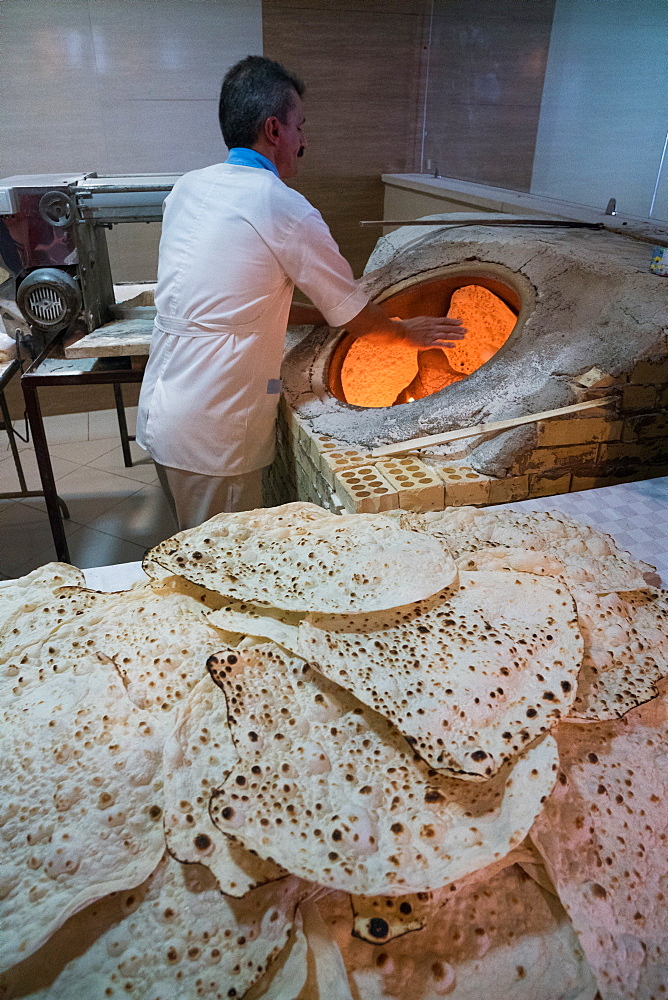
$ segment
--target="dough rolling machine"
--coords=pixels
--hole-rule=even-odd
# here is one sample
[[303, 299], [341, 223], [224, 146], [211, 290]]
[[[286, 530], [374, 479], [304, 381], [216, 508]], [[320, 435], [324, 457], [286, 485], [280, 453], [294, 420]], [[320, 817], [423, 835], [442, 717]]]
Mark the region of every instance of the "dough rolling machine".
[[149, 328], [154, 310], [149, 305], [130, 308], [116, 303], [105, 230], [121, 223], [161, 221], [163, 203], [179, 174], [115, 175], [99, 176], [95, 173], [63, 174], [17, 175], [0, 180], [0, 259], [11, 277], [13, 295], [25, 323], [17, 336], [24, 351], [35, 357], [58, 333], [87, 334], [107, 324], [132, 322], [145, 325]]

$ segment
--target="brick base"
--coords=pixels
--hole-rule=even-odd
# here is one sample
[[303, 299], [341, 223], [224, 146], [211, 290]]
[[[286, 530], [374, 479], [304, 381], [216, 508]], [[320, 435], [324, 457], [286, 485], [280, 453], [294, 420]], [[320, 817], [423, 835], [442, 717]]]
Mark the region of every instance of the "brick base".
[[517, 471], [502, 479], [481, 475], [463, 461], [447, 465], [445, 460], [417, 458], [413, 455], [375, 459], [367, 453], [325, 435], [315, 435], [304, 420], [282, 398], [277, 427], [277, 455], [265, 478], [265, 504], [271, 506], [297, 500], [309, 501], [334, 512], [380, 512], [393, 509], [425, 511], [465, 505], [483, 506], [548, 496], [658, 476], [668, 473], [668, 413], [661, 411], [616, 415], [613, 408], [594, 417], [554, 421], [549, 430], [539, 427], [536, 448], [518, 458]]

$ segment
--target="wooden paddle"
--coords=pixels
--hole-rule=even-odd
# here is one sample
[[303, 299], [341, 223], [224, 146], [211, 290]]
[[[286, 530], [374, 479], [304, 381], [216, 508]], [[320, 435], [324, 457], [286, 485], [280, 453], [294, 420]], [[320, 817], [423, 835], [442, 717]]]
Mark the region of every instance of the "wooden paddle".
[[407, 452], [423, 450], [427, 447], [465, 438], [509, 429], [520, 425], [527, 424], [588, 409], [606, 405], [614, 401], [615, 397], [611, 396], [599, 399], [594, 399], [550, 410], [497, 421], [492, 421], [425, 437], [411, 439], [406, 441], [376, 448], [370, 454], [374, 457], [402, 454]]

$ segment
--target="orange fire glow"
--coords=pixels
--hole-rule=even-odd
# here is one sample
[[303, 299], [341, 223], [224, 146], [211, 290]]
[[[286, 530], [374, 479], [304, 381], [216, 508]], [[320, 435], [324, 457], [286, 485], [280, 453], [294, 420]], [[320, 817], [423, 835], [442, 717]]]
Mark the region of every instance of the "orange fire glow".
[[434, 348], [420, 352], [407, 342], [385, 347], [370, 343], [362, 336], [353, 343], [345, 358], [341, 371], [341, 382], [347, 403], [365, 407], [384, 407], [420, 399], [462, 379], [480, 367], [494, 355], [508, 338], [516, 323], [516, 316], [497, 295], [481, 285], [469, 284], [458, 289], [453, 293], [447, 316], [461, 318], [468, 331], [465, 339], [450, 349]]

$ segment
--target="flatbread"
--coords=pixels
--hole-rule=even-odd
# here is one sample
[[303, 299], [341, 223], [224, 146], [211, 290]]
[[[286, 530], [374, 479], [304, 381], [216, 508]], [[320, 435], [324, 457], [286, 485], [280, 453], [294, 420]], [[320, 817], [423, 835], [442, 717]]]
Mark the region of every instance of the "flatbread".
[[151, 550], [146, 558], [194, 582], [239, 600], [299, 612], [315, 611], [339, 613], [381, 610], [423, 599], [451, 584], [457, 575], [455, 565], [442, 542], [424, 533], [409, 532], [381, 515], [371, 514], [336, 516], [309, 504], [288, 504], [267, 510], [217, 515], [201, 526], [179, 533]]
[[210, 674], [226, 694], [231, 730], [240, 761], [212, 797], [210, 815], [222, 832], [302, 878], [361, 895], [399, 895], [430, 890], [455, 880], [504, 856], [523, 839], [555, 780], [557, 760], [554, 740], [548, 735], [484, 784], [458, 781], [427, 768], [387, 720], [271, 642], [242, 651], [223, 651], [209, 661]]
[[54, 628], [34, 629], [37, 641], [22, 648], [0, 667], [0, 704], [41, 684], [55, 673], [82, 673], [90, 669], [93, 662], [83, 654], [96, 651], [113, 661], [132, 701], [154, 715], [155, 723], [165, 735], [173, 726], [172, 712], [206, 673], [206, 659], [222, 642], [235, 644], [239, 637], [214, 627], [207, 618], [207, 612], [223, 602], [219, 596], [172, 577], [167, 580], [146, 584], [121, 593], [106, 594], [77, 588], [61, 588], [58, 598], [46, 608], [59, 610], [59, 624]]
[[[438, 889], [431, 892], [416, 893], [405, 896], [366, 896], [350, 895], [353, 916], [352, 935], [373, 944], [379, 945], [409, 933], [421, 930], [439, 906], [438, 900], [446, 890]], [[451, 883], [454, 892], [458, 883]], [[467, 877], [475, 878], [475, 873]]]
[[209, 814], [209, 800], [216, 783], [233, 769], [238, 759], [227, 721], [227, 706], [224, 696], [207, 673], [194, 688], [181, 708], [175, 729], [166, 742], [164, 751], [165, 797], [164, 825], [167, 846], [173, 857], [182, 862], [203, 864], [212, 871], [222, 892], [239, 897], [255, 886], [285, 876], [284, 870], [251, 854], [241, 845], [229, 840], [213, 823]]
[[[448, 905], [437, 910], [424, 929], [378, 947], [350, 936], [349, 904], [343, 893], [332, 893], [317, 902], [324, 919], [343, 956], [354, 996], [369, 1000], [436, 1000], [444, 996], [456, 1000], [595, 1000], [596, 984], [568, 919], [558, 901], [545, 892], [514, 865], [491, 879], [457, 895]], [[326, 1000], [325, 995], [312, 992], [302, 1000]]]
[[164, 579], [173, 577], [173, 573], [171, 571], [164, 568], [150, 558], [149, 558], [147, 553], [142, 560], [142, 568], [145, 574], [151, 579], [157, 581]]
[[585, 726], [562, 724], [557, 731], [561, 761], [559, 781], [531, 832], [531, 838], [541, 854], [563, 904], [569, 914], [597, 981], [603, 1000], [658, 1000], [668, 992], [668, 880], [666, 860], [668, 821], [668, 694], [663, 695], [625, 715], [624, 719]]
[[[216, 543], [222, 542], [223, 549], [232, 547], [235, 536], [241, 543], [247, 541], [253, 531], [265, 531], [269, 525], [275, 527], [307, 527], [331, 515], [320, 506], [306, 502], [299, 501], [272, 508], [269, 515], [267, 509], [260, 509], [248, 512], [242, 512], [240, 518], [236, 515], [221, 526], [217, 522], [222, 518], [229, 518], [228, 514], [219, 515], [209, 520], [214, 522], [216, 535], [215, 539]], [[157, 580], [180, 574], [181, 570], [176, 571], [165, 567], [174, 560], [165, 559], [165, 550], [174, 547], [168, 544], [183, 537], [193, 539], [192, 530], [187, 533], [183, 532], [178, 533], [152, 549], [147, 551], [142, 562], [143, 571], [151, 578]]]
[[[206, 659], [223, 643], [234, 642], [237, 637], [215, 628], [206, 616], [210, 607], [200, 601], [201, 589], [172, 578], [128, 591], [110, 607], [103, 617], [91, 624], [87, 632], [87, 644], [113, 659], [129, 696], [136, 705], [152, 713], [160, 730], [167, 735], [174, 725], [173, 711], [186, 697], [188, 693], [206, 673]], [[85, 614], [79, 618], [79, 625], [86, 626]]]
[[87, 592], [83, 589], [85, 582], [83, 572], [66, 564], [50, 563], [7, 585], [0, 588], [0, 666], [19, 656], [23, 648], [40, 640], [52, 632], [64, 621], [74, 616], [78, 610], [88, 605]]
[[575, 593], [580, 629], [584, 639], [584, 656], [575, 700], [568, 714], [573, 719], [603, 721], [622, 717], [627, 711], [657, 696], [657, 682], [668, 673], [668, 592], [653, 590], [597, 595], [578, 589]]
[[85, 586], [85, 577], [82, 571], [66, 563], [52, 562], [40, 567], [23, 576], [0, 587], [0, 634], [3, 633], [7, 621], [17, 611], [24, 612], [39, 604], [43, 596], [49, 597], [62, 586]]
[[451, 588], [431, 599], [383, 613], [343, 616], [309, 615], [299, 628], [300, 654], [313, 666], [392, 722], [408, 738], [415, 750], [431, 767], [464, 779], [484, 781], [534, 739], [554, 726], [573, 701], [582, 655], [582, 644], [574, 602], [563, 583], [527, 573], [499, 572], [460, 572], [458, 588]]
[[0, 787], [1, 791], [0, 836], [4, 845], [0, 881], [0, 968], [6, 968], [35, 950], [73, 913], [109, 892], [134, 886], [146, 878], [157, 864], [164, 849], [162, 826], [162, 741], [157, 737], [151, 716], [131, 703], [110, 660], [87, 649], [79, 657], [80, 672], [56, 673], [26, 693], [4, 698], [0, 715]]
[[447, 905], [460, 893], [469, 893], [478, 883], [487, 883], [500, 871], [515, 864], [534, 863], [536, 858], [541, 861], [540, 857], [527, 839], [503, 858], [437, 890], [395, 897], [385, 896], [360, 896], [354, 895], [350, 897], [353, 916], [352, 935], [375, 945], [382, 944], [408, 933], [420, 930], [433, 920], [438, 910]]
[[542, 857], [528, 836], [519, 849], [523, 856], [516, 861], [520, 868], [548, 893], [558, 898], [558, 894], [553, 882], [548, 874]]
[[44, 603], [17, 616], [16, 622], [0, 642], [0, 685], [6, 681], [11, 683], [13, 679], [25, 673], [24, 664], [34, 659], [37, 652], [43, 645], [56, 647], [60, 644], [60, 636], [66, 632], [70, 635], [85, 635], [85, 628], [79, 629], [79, 619], [86, 613], [86, 626], [100, 619], [103, 615], [117, 600], [117, 595], [103, 594], [77, 587], [63, 587], [53, 593], [49, 599], [45, 598]]
[[38, 954], [0, 977], [0, 995], [7, 1000], [24, 996], [29, 989], [32, 1000], [65, 1000], [130, 996], [148, 1000], [184, 1000], [197, 997], [242, 999], [252, 985], [260, 981], [288, 940], [297, 903], [305, 891], [302, 883], [290, 878], [250, 892], [241, 900], [231, 900], [219, 894], [211, 871], [200, 865], [182, 865], [165, 856], [149, 879], [130, 891], [110, 895], [70, 919]]
[[94, 592], [76, 586], [60, 588], [46, 604], [35, 608], [36, 621], [30, 631], [31, 643], [19, 639], [14, 646], [11, 639], [4, 647], [10, 651], [0, 667], [0, 706], [11, 705], [17, 698], [40, 687], [56, 674], [70, 673], [81, 675], [96, 669], [97, 661], [86, 655], [97, 647], [91, 635], [95, 627], [124, 595]]
[[159, 578], [151, 581], [148, 585], [144, 584], [139, 589], [149, 590], [158, 595], [179, 595], [184, 598], [188, 598], [192, 607], [196, 606], [206, 615], [223, 607], [227, 603], [225, 598], [216, 592], [195, 584], [180, 576], [162, 574]]
[[508, 569], [542, 575], [561, 576], [569, 586], [577, 586], [599, 593], [645, 589], [656, 580], [656, 569], [620, 549], [612, 537], [587, 525], [576, 522], [564, 514], [539, 512], [525, 513], [509, 510], [495, 510], [464, 507], [422, 514], [422, 524], [430, 533], [445, 539], [460, 569], [475, 570]]
[[208, 619], [216, 628], [270, 640], [284, 647], [287, 651], [297, 653], [298, 647], [299, 625], [305, 614], [272, 608], [264, 608], [245, 602], [225, 598], [225, 603], [219, 610], [208, 612]]
[[298, 995], [305, 1000], [317, 997], [327, 998], [327, 1000], [355, 1000], [351, 991], [345, 966], [341, 952], [333, 938], [322, 916], [316, 898], [310, 898], [300, 905], [300, 912], [303, 917], [304, 930], [308, 944], [308, 976], [303, 992]]
[[244, 1000], [295, 1000], [302, 995], [302, 990], [305, 986], [308, 973], [308, 944], [303, 928], [301, 906], [296, 913], [288, 942], [263, 979], [245, 995]]

